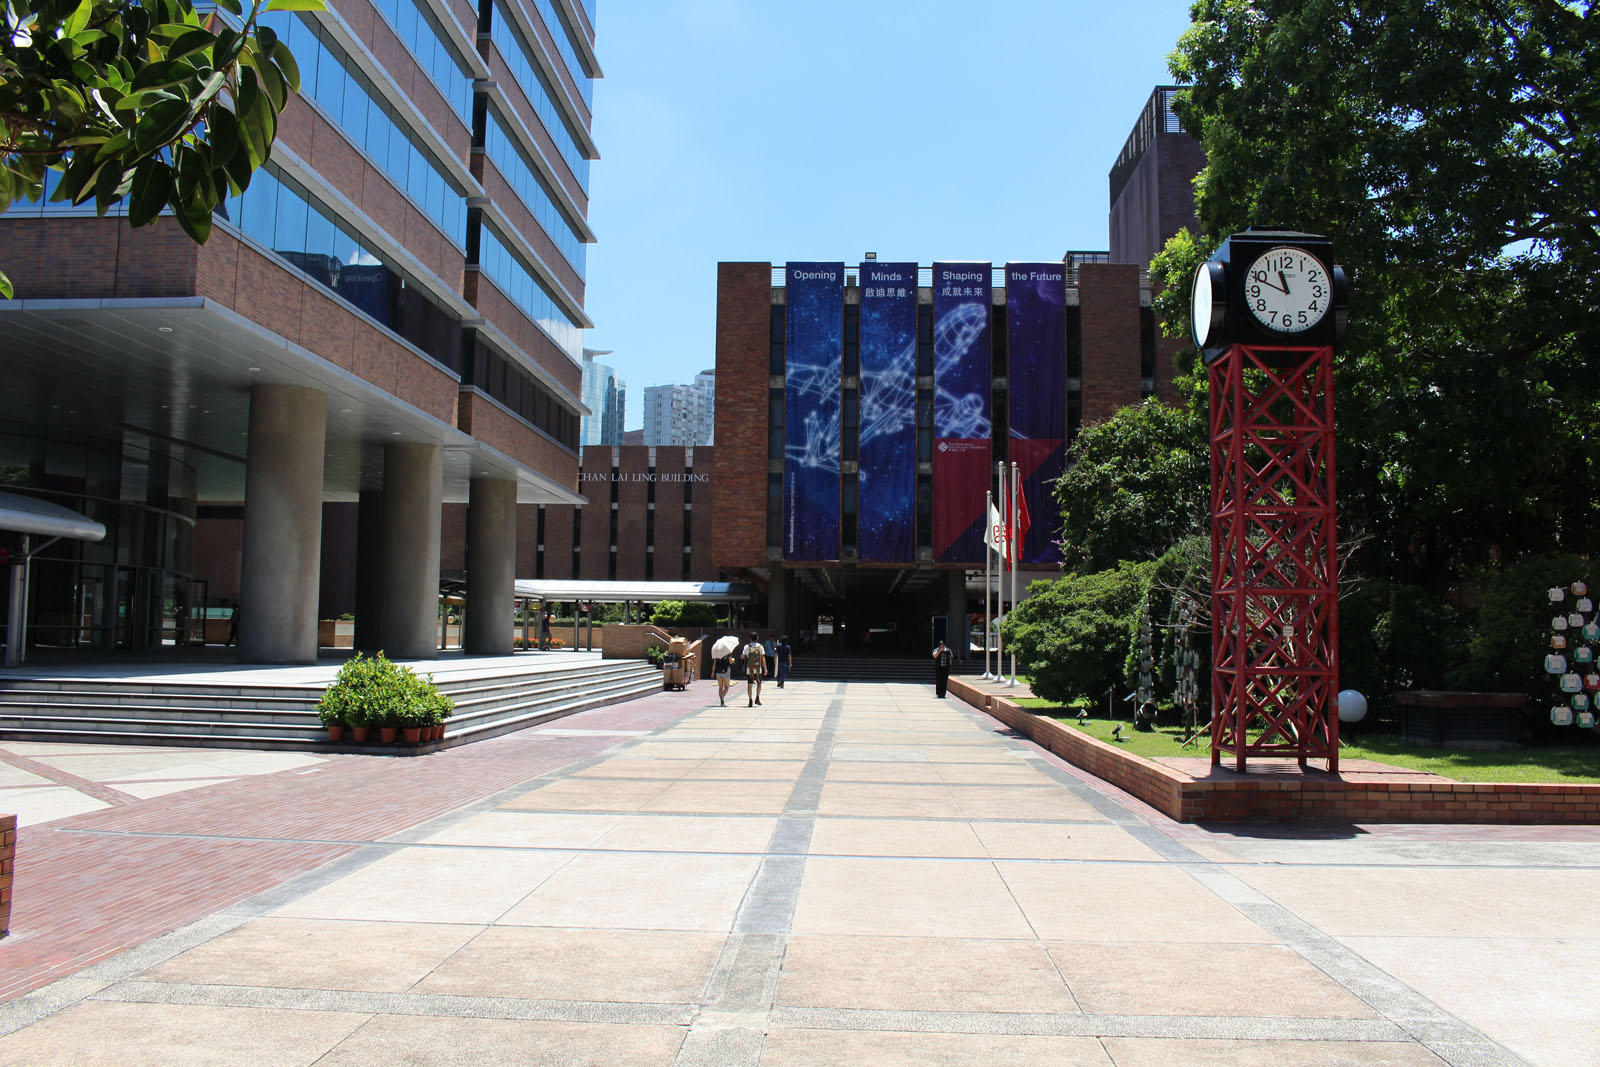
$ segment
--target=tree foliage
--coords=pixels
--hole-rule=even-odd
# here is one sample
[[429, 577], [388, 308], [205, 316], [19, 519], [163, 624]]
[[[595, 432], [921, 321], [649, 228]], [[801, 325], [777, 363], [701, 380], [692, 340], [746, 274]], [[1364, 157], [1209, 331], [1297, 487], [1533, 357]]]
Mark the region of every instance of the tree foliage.
[[1121, 409], [1110, 418], [1082, 430], [1070, 449], [1067, 472], [1055, 484], [1054, 494], [1061, 511], [1063, 563], [1069, 568], [1086, 572], [1110, 569], [1123, 560], [1155, 559], [1177, 540], [1203, 530], [1209, 505], [1209, 463], [1204, 422], [1189, 412], [1151, 400]]
[[[1556, 549], [1593, 554], [1600, 545], [1600, 454], [1592, 440], [1600, 418], [1600, 378], [1592, 370], [1600, 333], [1600, 302], [1592, 282], [1600, 260], [1600, 19], [1595, 0], [1197, 0], [1193, 23], [1169, 61], [1184, 90], [1176, 105], [1185, 127], [1201, 141], [1209, 162], [1195, 184], [1200, 234], [1179, 234], [1152, 265], [1168, 330], [1186, 333], [1188, 279], [1194, 267], [1228, 234], [1261, 224], [1328, 233], [1352, 278], [1351, 327], [1340, 351], [1337, 384], [1340, 489], [1344, 524], [1374, 532], [1364, 566], [1377, 575], [1439, 590], [1480, 565]], [[1189, 382], [1188, 393], [1199, 402], [1204, 383]]]
[[1077, 697], [1099, 698], [1107, 687], [1122, 684], [1124, 660], [1136, 624], [1137, 608], [1154, 564], [1141, 562], [1090, 574], [1068, 574], [1054, 581], [1031, 583], [1029, 595], [1007, 617], [1001, 627], [1004, 642], [1030, 675], [1032, 690], [1037, 696], [1064, 704]]
[[[0, 48], [0, 213], [17, 201], [43, 198], [47, 170], [60, 174], [50, 199], [80, 204], [93, 200], [100, 215], [125, 198], [131, 225], [146, 225], [168, 208], [189, 237], [202, 244], [210, 234], [212, 211], [228, 194], [242, 191], [270, 153], [279, 114], [299, 85], [299, 71], [285, 43], [255, 20], [265, 10], [322, 10], [322, 0], [253, 0], [247, 13], [237, 0], [217, 0], [219, 7], [241, 21], [237, 28], [215, 12], [198, 14], [189, 0], [8, 0], [0, 13], [5, 45]], [[12, 286], [0, 276], [0, 291], [9, 298]]]

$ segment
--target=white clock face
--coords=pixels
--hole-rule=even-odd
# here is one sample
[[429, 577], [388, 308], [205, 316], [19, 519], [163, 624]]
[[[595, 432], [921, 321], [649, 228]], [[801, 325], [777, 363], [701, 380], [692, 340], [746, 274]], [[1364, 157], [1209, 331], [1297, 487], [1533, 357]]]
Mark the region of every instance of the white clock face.
[[1328, 273], [1319, 260], [1303, 250], [1288, 246], [1278, 246], [1258, 256], [1250, 265], [1242, 287], [1246, 306], [1256, 319], [1271, 330], [1282, 333], [1299, 333], [1316, 325], [1324, 318], [1332, 302], [1332, 284]]
[[1211, 332], [1213, 297], [1210, 272], [1207, 263], [1202, 263], [1197, 270], [1193, 281], [1191, 319], [1192, 337], [1197, 347], [1204, 348]]

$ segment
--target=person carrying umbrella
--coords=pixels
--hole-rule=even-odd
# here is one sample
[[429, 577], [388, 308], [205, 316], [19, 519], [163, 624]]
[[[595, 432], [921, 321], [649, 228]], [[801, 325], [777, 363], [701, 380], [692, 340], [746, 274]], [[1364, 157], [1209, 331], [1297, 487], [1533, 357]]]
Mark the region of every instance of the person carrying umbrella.
[[711, 651], [714, 663], [714, 673], [718, 684], [719, 706], [725, 706], [726, 695], [731, 687], [733, 654], [738, 646], [738, 639], [731, 634], [717, 640], [713, 645]]

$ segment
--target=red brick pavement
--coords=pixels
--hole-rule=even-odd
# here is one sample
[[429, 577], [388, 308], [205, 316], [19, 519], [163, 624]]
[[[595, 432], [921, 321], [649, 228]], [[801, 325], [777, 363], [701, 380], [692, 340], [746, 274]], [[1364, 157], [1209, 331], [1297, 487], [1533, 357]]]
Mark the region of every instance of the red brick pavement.
[[650, 731], [706, 705], [715, 693], [708, 685], [678, 693], [662, 693], [560, 719], [536, 728], [413, 759], [339, 755], [313, 767], [248, 778], [116, 806], [19, 830], [10, 938], [0, 941], [0, 1000], [9, 1000], [292, 879], [360, 847], [481, 800], [501, 790], [604, 751], [629, 739], [617, 735], [563, 736], [562, 731]]

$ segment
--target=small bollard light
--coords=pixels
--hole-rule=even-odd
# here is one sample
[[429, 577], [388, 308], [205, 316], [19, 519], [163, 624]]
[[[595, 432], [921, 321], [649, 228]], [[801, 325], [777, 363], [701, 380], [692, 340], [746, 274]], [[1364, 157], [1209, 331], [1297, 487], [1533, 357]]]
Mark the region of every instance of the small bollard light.
[[1344, 690], [1339, 693], [1337, 699], [1338, 716], [1341, 722], [1354, 724], [1363, 720], [1367, 713], [1368, 703], [1364, 695], [1357, 690]]

